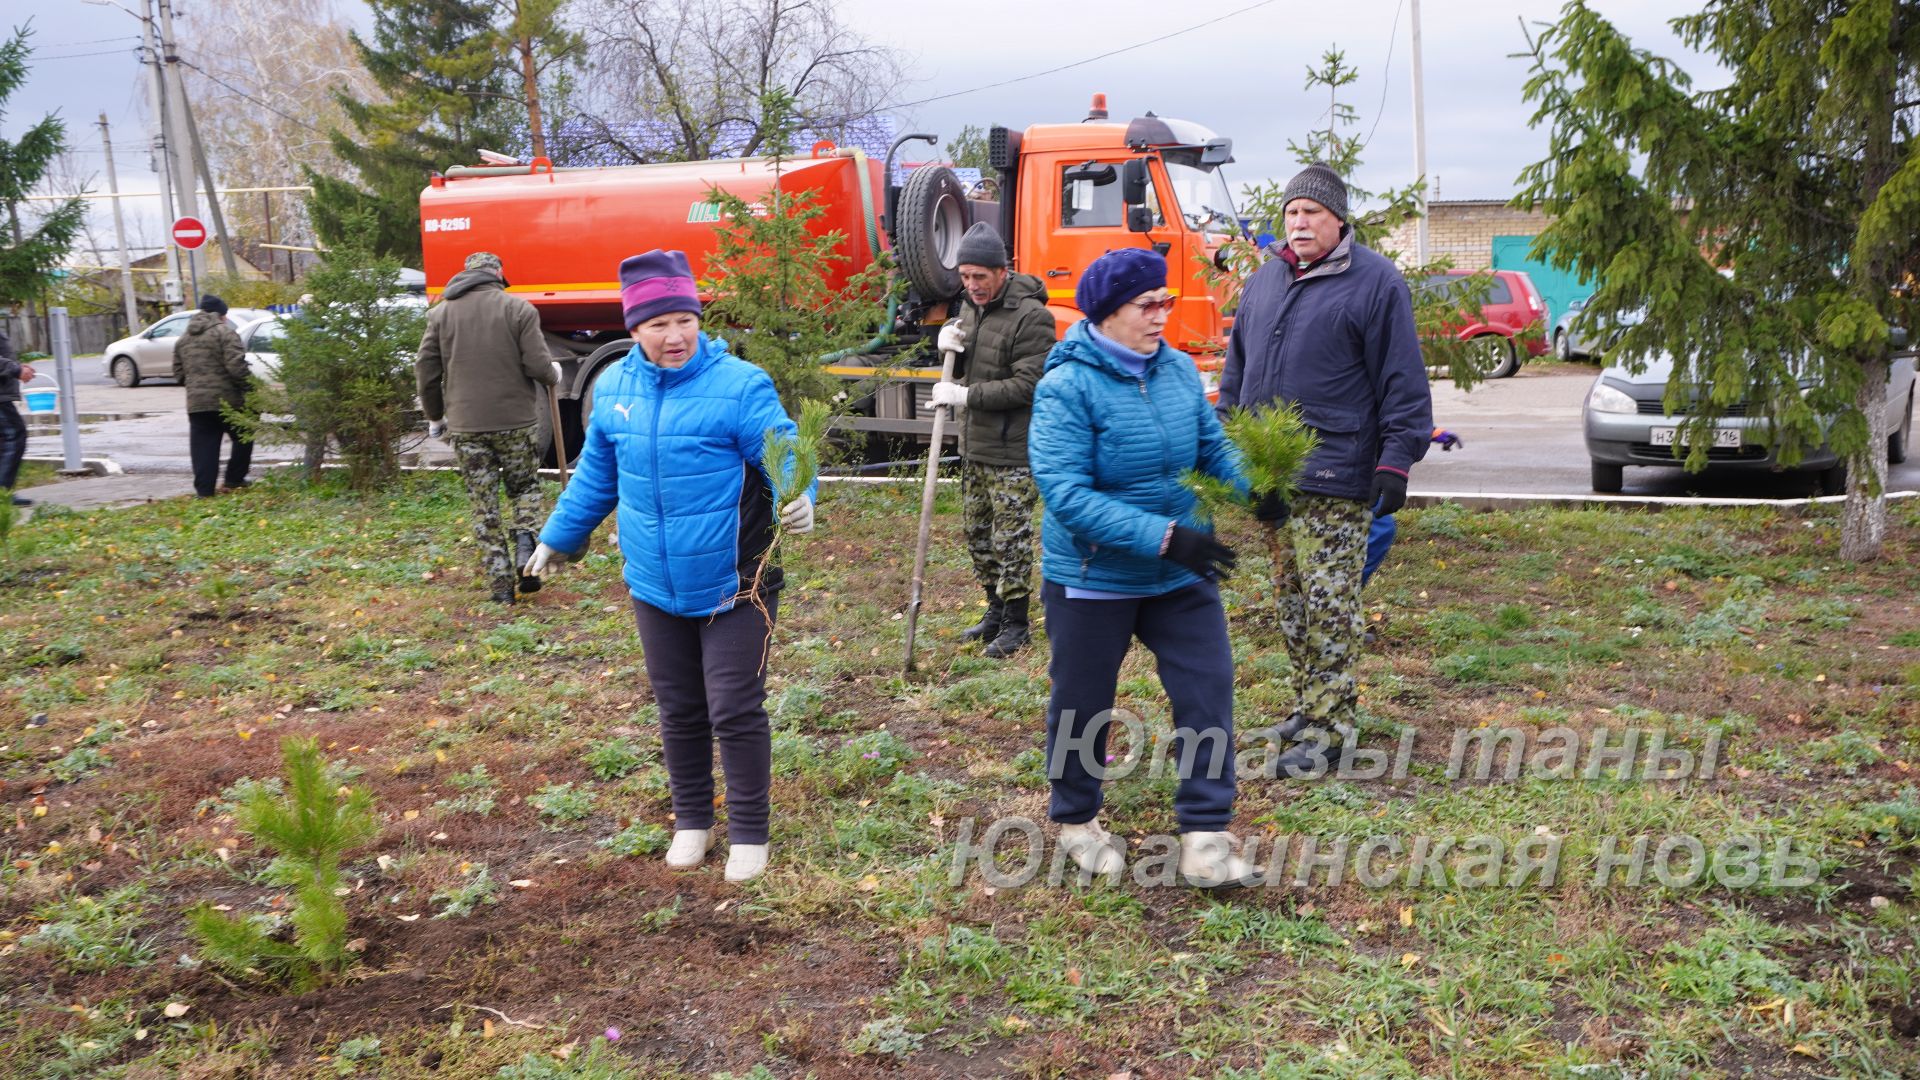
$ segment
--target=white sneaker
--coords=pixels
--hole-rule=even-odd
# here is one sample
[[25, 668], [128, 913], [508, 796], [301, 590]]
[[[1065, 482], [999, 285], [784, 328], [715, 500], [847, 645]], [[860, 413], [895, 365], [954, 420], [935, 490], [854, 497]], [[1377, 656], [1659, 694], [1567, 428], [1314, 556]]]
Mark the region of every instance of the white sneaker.
[[665, 857], [665, 862], [671, 869], [689, 869], [697, 867], [703, 862], [711, 846], [711, 829], [682, 829], [674, 831], [672, 841]]
[[1125, 870], [1125, 858], [1119, 842], [1095, 820], [1077, 824], [1063, 824], [1060, 829], [1060, 846], [1081, 868], [1097, 876], [1117, 877]]
[[732, 844], [730, 848], [724, 874], [725, 880], [729, 882], [745, 882], [758, 876], [765, 870], [768, 863], [769, 849], [768, 844]]
[[1257, 884], [1258, 869], [1233, 852], [1233, 835], [1224, 831], [1182, 833], [1179, 873], [1191, 886], [1210, 889], [1228, 885]]

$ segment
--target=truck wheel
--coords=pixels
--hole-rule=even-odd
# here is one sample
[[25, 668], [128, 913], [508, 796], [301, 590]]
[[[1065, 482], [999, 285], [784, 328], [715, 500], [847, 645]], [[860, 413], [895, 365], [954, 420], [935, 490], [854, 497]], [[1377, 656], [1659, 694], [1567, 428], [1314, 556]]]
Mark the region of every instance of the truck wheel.
[[[534, 436], [542, 468], [555, 468], [558, 464], [552, 432], [552, 411], [547, 399], [554, 391], [544, 386], [536, 388], [536, 422]], [[579, 402], [563, 398], [558, 404], [563, 427], [561, 445], [565, 448], [567, 461], [570, 466], [577, 458], [584, 444], [584, 434], [578, 418]]]
[[952, 296], [960, 287], [957, 269], [957, 249], [966, 228], [965, 193], [953, 170], [944, 166], [924, 166], [909, 173], [897, 204], [892, 238], [907, 280], [923, 297], [944, 298]]
[[584, 447], [584, 433], [591, 420], [594, 404], [594, 388], [599, 378], [612, 363], [624, 356], [633, 348], [632, 341], [616, 341], [602, 346], [581, 362], [574, 389], [575, 399], [578, 403], [578, 425], [582, 434], [580, 446]]

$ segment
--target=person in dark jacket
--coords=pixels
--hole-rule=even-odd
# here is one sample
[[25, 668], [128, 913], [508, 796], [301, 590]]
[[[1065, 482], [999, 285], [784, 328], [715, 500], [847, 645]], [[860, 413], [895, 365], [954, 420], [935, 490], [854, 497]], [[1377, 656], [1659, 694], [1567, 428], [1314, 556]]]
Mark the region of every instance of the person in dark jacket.
[[[19, 470], [24, 456], [28, 434], [26, 423], [19, 413], [16, 403], [21, 400], [21, 386], [35, 377], [34, 368], [18, 360], [4, 328], [0, 326], [0, 489], [11, 493], [18, 479]], [[13, 494], [10, 501], [17, 506], [32, 505], [33, 499]]]
[[963, 439], [962, 499], [968, 548], [975, 574], [987, 597], [985, 618], [962, 633], [962, 639], [984, 641], [987, 657], [1007, 658], [1030, 639], [1029, 605], [1033, 557], [1033, 520], [1037, 494], [1028, 460], [1028, 431], [1034, 390], [1055, 339], [1055, 320], [1046, 304], [1046, 287], [1037, 276], [1009, 272], [1005, 241], [985, 222], [974, 224], [963, 236], [956, 256], [967, 308], [964, 317], [950, 320], [940, 329], [939, 348], [959, 352], [964, 383], [942, 381], [933, 388], [932, 403], [967, 411]]
[[[173, 352], [172, 376], [185, 386], [190, 434], [190, 450], [196, 495], [205, 498], [246, 486], [253, 448], [252, 435], [237, 428], [222, 409], [244, 409], [251, 380], [244, 347], [236, 330], [227, 318], [228, 306], [222, 298], [211, 294], [201, 297], [198, 311], [189, 321]], [[223, 438], [231, 441], [231, 450], [221, 484], [220, 455]]]
[[1222, 415], [1234, 407], [1258, 409], [1276, 402], [1295, 404], [1320, 441], [1299, 478], [1300, 493], [1291, 507], [1269, 493], [1258, 513], [1268, 524], [1282, 628], [1291, 661], [1297, 710], [1273, 731], [1282, 740], [1301, 740], [1274, 763], [1291, 776], [1324, 769], [1330, 739], [1351, 732], [1357, 708], [1356, 664], [1362, 640], [1361, 582], [1371, 519], [1395, 513], [1405, 502], [1409, 469], [1424, 456], [1433, 427], [1430, 391], [1416, 331], [1409, 289], [1392, 261], [1356, 243], [1349, 225], [1346, 185], [1330, 167], [1315, 163], [1294, 176], [1282, 193], [1286, 246], [1247, 280], [1230, 338], [1216, 404]]
[[[469, 495], [473, 529], [493, 602], [512, 604], [517, 594], [538, 591], [539, 577], [514, 574], [532, 554], [544, 504], [538, 476], [540, 453], [535, 441], [536, 408], [542, 406], [536, 385], [554, 386], [559, 381], [534, 308], [526, 299], [507, 293], [501, 260], [490, 252], [470, 254], [461, 273], [454, 275], [430, 313], [415, 365], [419, 395], [433, 437], [448, 434]], [[511, 535], [501, 520], [500, 494], [503, 486], [511, 509]]]
[[[725, 780], [730, 848], [725, 873], [728, 881], [745, 881], [762, 873], [768, 860], [771, 735], [765, 702], [765, 661], [783, 579], [778, 566], [764, 565], [774, 532], [773, 489], [763, 457], [768, 432], [796, 433], [769, 376], [700, 330], [701, 305], [687, 260], [682, 252], [655, 250], [624, 260], [619, 269], [625, 320], [636, 346], [599, 377], [579, 468], [559, 499], [525, 571], [537, 577], [552, 560], [582, 553], [594, 528], [613, 512], [648, 675], [657, 702], [674, 815], [674, 834], [665, 862], [676, 870], [698, 867], [709, 853], [714, 819], [713, 745], [718, 742]], [[790, 533], [812, 530], [816, 484], [778, 508], [778, 521]]]
[[1252, 871], [1232, 850], [1231, 823], [1235, 793], [1232, 712], [1235, 672], [1217, 580], [1234, 567], [1235, 555], [1202, 524], [1182, 477], [1190, 468], [1245, 487], [1238, 454], [1209, 406], [1194, 362], [1162, 338], [1173, 302], [1163, 256], [1144, 248], [1109, 251], [1083, 271], [1075, 299], [1084, 316], [1052, 350], [1036, 393], [1029, 443], [1030, 462], [1044, 502], [1042, 594], [1050, 646], [1047, 759], [1051, 790], [1049, 817], [1060, 824], [1060, 847], [1090, 874], [1117, 876], [1124, 868], [1124, 847], [1098, 824], [1107, 740], [1120, 665], [1136, 637], [1153, 653], [1171, 706], [1180, 776], [1174, 799], [1181, 839], [1180, 873], [1191, 883], [1208, 887], [1245, 881]]

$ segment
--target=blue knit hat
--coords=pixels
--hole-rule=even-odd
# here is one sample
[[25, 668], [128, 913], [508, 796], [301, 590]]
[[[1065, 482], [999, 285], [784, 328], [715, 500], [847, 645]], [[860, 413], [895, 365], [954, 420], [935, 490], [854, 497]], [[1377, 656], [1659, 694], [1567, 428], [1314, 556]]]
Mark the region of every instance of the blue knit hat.
[[690, 312], [698, 316], [702, 310], [695, 281], [684, 252], [655, 249], [626, 259], [619, 266], [619, 278], [625, 326], [629, 329], [658, 316], [674, 312]]
[[1097, 324], [1139, 295], [1167, 286], [1168, 265], [1164, 257], [1151, 249], [1130, 247], [1106, 252], [1092, 263], [1082, 274], [1075, 292], [1076, 305], [1088, 319]]

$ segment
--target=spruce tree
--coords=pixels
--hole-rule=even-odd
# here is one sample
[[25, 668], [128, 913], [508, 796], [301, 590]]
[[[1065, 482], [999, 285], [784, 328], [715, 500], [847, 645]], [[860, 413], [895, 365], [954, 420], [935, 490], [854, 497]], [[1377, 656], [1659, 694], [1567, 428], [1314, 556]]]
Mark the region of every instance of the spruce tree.
[[[43, 296], [53, 283], [57, 271], [84, 223], [84, 202], [77, 198], [55, 203], [50, 211], [30, 212], [24, 200], [41, 181], [51, 165], [65, 150], [65, 124], [55, 115], [48, 115], [10, 142], [0, 138], [0, 205], [6, 212], [4, 235], [0, 235], [0, 305], [16, 306]], [[27, 81], [31, 51], [28, 41], [32, 34], [30, 25], [16, 29], [0, 49], [0, 117], [7, 99]]]
[[342, 95], [339, 100], [356, 132], [334, 131], [330, 137], [335, 154], [357, 172], [357, 182], [307, 172], [314, 189], [310, 212], [317, 235], [329, 248], [346, 241], [348, 228], [371, 225], [370, 232], [354, 239], [377, 255], [394, 258], [409, 266], [420, 266], [419, 194], [435, 170], [475, 161], [479, 147], [501, 148], [513, 140], [513, 115], [499, 33], [492, 23], [493, 5], [479, 0], [369, 0], [375, 18], [371, 41], [353, 35], [360, 57], [387, 99], [384, 103], [364, 102]]
[[1634, 366], [1665, 352], [1675, 360], [1666, 400], [1689, 409], [1688, 467], [1705, 467], [1713, 421], [1736, 404], [1765, 419], [1782, 462], [1792, 465], [1824, 438], [1851, 463], [1842, 531], [1841, 556], [1856, 561], [1878, 557], [1886, 529], [1886, 393], [1895, 326], [1913, 326], [1913, 276], [1920, 267], [1920, 144], [1914, 125], [1920, 98], [1920, 3], [1913, 0], [1825, 0], [1803, 3], [1719, 0], [1672, 22], [1683, 43], [1716, 61], [1715, 89], [1699, 90], [1673, 62], [1640, 49], [1580, 0], [1532, 41], [1533, 71], [1525, 91], [1551, 135], [1548, 157], [1523, 171], [1517, 204], [1544, 209], [1554, 221], [1535, 241], [1533, 254], [1600, 282], [1586, 312], [1605, 321], [1641, 308], [1644, 318], [1624, 331], [1609, 359]]

